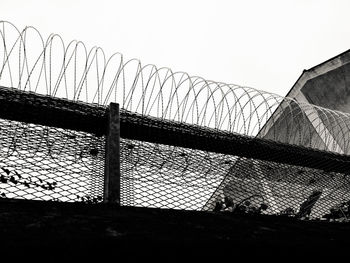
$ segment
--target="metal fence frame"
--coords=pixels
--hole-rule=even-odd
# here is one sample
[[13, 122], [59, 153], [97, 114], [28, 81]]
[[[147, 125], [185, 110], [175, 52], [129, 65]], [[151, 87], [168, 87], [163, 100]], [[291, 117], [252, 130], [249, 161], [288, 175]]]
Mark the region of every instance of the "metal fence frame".
[[[272, 161], [290, 165], [296, 165], [311, 168], [321, 169], [328, 172], [347, 173], [350, 169], [350, 157], [345, 155], [271, 141], [198, 126], [177, 122], [164, 120], [130, 112], [123, 109], [119, 110], [119, 104], [111, 103], [108, 107], [52, 97], [5, 87], [0, 87], [0, 118], [17, 121], [87, 132], [99, 136], [106, 136], [104, 180], [104, 202], [120, 205], [121, 192], [120, 147], [120, 138], [170, 145], [177, 147], [184, 147], [204, 151], [233, 155], [265, 161]], [[44, 114], [52, 116], [44, 119]]]

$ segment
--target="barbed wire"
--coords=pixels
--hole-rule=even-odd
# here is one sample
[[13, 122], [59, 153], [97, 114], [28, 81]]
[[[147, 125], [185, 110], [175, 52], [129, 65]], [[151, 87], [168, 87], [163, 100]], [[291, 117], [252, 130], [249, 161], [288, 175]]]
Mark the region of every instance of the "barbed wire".
[[154, 65], [142, 65], [138, 59], [125, 60], [122, 54], [116, 53], [108, 58], [100, 47], [87, 48], [83, 42], [74, 40], [66, 44], [58, 34], [52, 34], [45, 39], [35, 27], [25, 27], [22, 31], [10, 22], [0, 20], [0, 85], [42, 94], [102, 105], [107, 105], [111, 102], [119, 103], [122, 109], [159, 118], [203, 126], [250, 136], [255, 136], [281, 142], [305, 146], [318, 149], [348, 154], [350, 149], [349, 138], [350, 115], [283, 97], [275, 94], [233, 84], [212, 81], [182, 72], [174, 72], [168, 68], [159, 68]]

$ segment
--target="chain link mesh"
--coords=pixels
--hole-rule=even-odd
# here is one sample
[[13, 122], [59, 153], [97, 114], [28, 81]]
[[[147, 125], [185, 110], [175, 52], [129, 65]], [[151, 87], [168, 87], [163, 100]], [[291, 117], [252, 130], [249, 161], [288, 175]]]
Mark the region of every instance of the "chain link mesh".
[[[122, 139], [121, 147], [122, 205], [196, 210], [215, 211], [245, 212], [297, 216], [301, 218], [326, 218], [330, 216], [330, 212], [343, 203], [350, 201], [350, 175], [275, 162], [215, 153], [132, 140]], [[348, 211], [344, 209], [344, 217], [347, 218]]]
[[[134, 137], [140, 140], [121, 138], [121, 205], [211, 211], [222, 211], [290, 216], [306, 219], [325, 219], [348, 220], [350, 216], [350, 178], [348, 174], [349, 160], [346, 155], [313, 150], [309, 148], [278, 143], [273, 141], [208, 129], [202, 127], [144, 117], [122, 111], [122, 128], [125, 137]], [[194, 143], [195, 138], [201, 139]], [[139, 129], [138, 133], [132, 129]], [[162, 141], [168, 144], [157, 143]]]
[[204, 205], [225, 176], [228, 165], [223, 163], [228, 160], [233, 163], [237, 157], [200, 151], [192, 149], [132, 140], [121, 139], [121, 157], [122, 195], [121, 199], [123, 205], [169, 208], [195, 210], [201, 210]]
[[[346, 172], [347, 156], [317, 151], [302, 147], [285, 145], [287, 150], [282, 153], [285, 161], [281, 162], [280, 143], [240, 135], [228, 134], [221, 131], [206, 129], [196, 126], [137, 115], [122, 111], [121, 116], [123, 134], [120, 145], [121, 183], [121, 205], [193, 210], [242, 212], [284, 215], [308, 218], [349, 219], [350, 192], [349, 176]], [[2, 197], [44, 200], [80, 201], [84, 198], [102, 200], [104, 183], [105, 147], [105, 137], [89, 133], [22, 122], [0, 119], [0, 193]], [[198, 143], [193, 144], [193, 148], [186, 146], [190, 139], [198, 136], [209, 136], [207, 148], [218, 149], [218, 142], [224, 153], [197, 149]], [[247, 154], [218, 141], [226, 139], [239, 140], [239, 147], [250, 147], [255, 153], [253, 158], [241, 157]], [[294, 164], [301, 161], [302, 152], [311, 158], [306, 166]], [[169, 144], [149, 142], [153, 136], [162, 136], [161, 140], [169, 141]], [[329, 155], [345, 164], [335, 167], [329, 160]], [[263, 143], [262, 148], [249, 146], [253, 142]], [[319, 158], [313, 158], [313, 154], [324, 156], [322, 165]], [[130, 139], [134, 136], [143, 136], [144, 140]], [[176, 138], [170, 137], [178, 133], [183, 135]], [[138, 129], [136, 133], [131, 132], [133, 128]]]
[[82, 201], [82, 198], [93, 198], [100, 199], [103, 195], [104, 151], [104, 137], [97, 137], [91, 134], [82, 132], [14, 121], [0, 119], [0, 192], [3, 197], [42, 200], [75, 201]]

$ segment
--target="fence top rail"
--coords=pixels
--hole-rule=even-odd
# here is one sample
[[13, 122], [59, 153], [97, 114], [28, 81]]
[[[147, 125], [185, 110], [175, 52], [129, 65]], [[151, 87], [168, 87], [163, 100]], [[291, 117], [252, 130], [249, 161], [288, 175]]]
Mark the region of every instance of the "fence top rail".
[[121, 137], [123, 138], [139, 140], [194, 149], [256, 159], [282, 163], [323, 170], [329, 172], [349, 173], [350, 169], [350, 157], [346, 155], [278, 142], [271, 140], [222, 131], [189, 124], [163, 120], [126, 111], [121, 111]]
[[72, 101], [65, 99], [29, 92], [22, 91], [14, 88], [9, 88], [0, 86], [0, 117], [6, 119], [55, 127], [87, 132], [102, 136], [106, 131], [106, 107], [82, 102]]
[[[328, 152], [315, 149], [282, 143], [262, 138], [253, 137], [206, 127], [148, 116], [121, 109], [120, 113], [121, 129], [121, 137], [124, 138], [163, 144], [225, 154], [284, 163], [336, 172], [347, 173], [350, 169], [350, 157], [343, 154]], [[106, 134], [108, 107], [52, 97], [5, 87], [0, 87], [0, 118], [75, 130], [88, 132], [101, 136]]]

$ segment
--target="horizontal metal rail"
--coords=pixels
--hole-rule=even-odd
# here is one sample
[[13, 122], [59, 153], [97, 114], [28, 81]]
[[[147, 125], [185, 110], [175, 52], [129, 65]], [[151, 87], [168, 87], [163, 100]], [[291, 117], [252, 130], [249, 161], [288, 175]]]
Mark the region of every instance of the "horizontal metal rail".
[[212, 152], [262, 160], [323, 170], [329, 172], [350, 173], [350, 156], [303, 147], [277, 142], [269, 140], [235, 134], [214, 129], [210, 129], [197, 126], [149, 117], [142, 116], [125, 111], [121, 113], [121, 137], [131, 139], [176, 146]]
[[[350, 173], [350, 156], [328, 152], [251, 137], [193, 125], [146, 116], [126, 111], [121, 108], [120, 113], [120, 138], [130, 139], [194, 149], [256, 159], [324, 170], [329, 172]], [[70, 129], [87, 132], [102, 136], [107, 134], [108, 120], [108, 108], [100, 106], [51, 97], [4, 87], [0, 87], [0, 118]]]
[[20, 91], [20, 90], [13, 88], [0, 87], [0, 118], [54, 127], [63, 128], [91, 133], [98, 135], [102, 135], [106, 133], [107, 125], [107, 120], [106, 107], [74, 101], [52, 97], [31, 92]]

